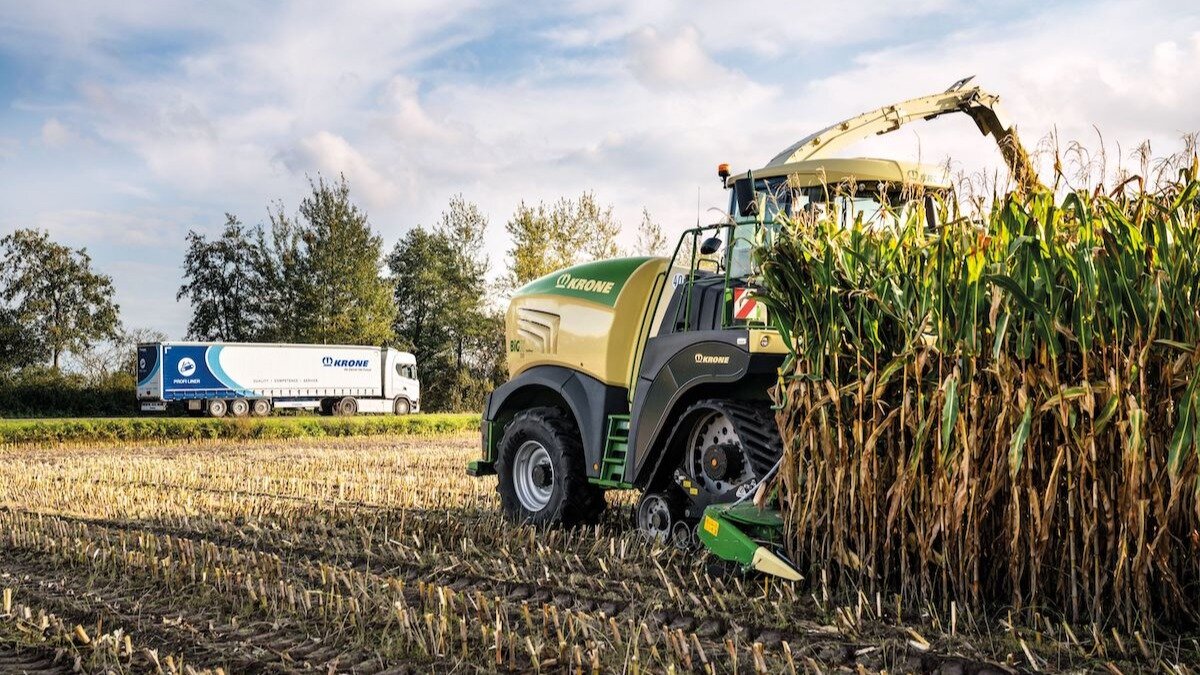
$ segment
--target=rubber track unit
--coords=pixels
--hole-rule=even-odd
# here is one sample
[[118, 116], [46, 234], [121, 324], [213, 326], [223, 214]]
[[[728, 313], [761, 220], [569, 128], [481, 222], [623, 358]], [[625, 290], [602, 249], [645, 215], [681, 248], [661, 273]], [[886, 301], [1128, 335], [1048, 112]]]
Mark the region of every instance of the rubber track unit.
[[[509, 517], [521, 518], [538, 525], [560, 524], [569, 525], [597, 522], [607, 503], [602, 490], [587, 481], [584, 452], [580, 433], [574, 419], [567, 413], [555, 407], [538, 407], [521, 412], [507, 425], [499, 446], [496, 470], [499, 477], [497, 488]], [[527, 431], [532, 427], [540, 427], [546, 431], [556, 448], [548, 447], [556, 476], [565, 475], [565, 497], [556, 503], [553, 498], [546, 508], [531, 517], [524, 516], [519, 505], [512, 483], [510, 463], [520, 445], [528, 436]]]
[[[782, 455], [783, 451], [782, 441], [775, 418], [767, 402], [754, 403], [740, 400], [718, 399], [708, 399], [699, 401], [688, 408], [683, 417], [687, 419], [703, 410], [709, 410], [723, 413], [733, 426], [735, 433], [742, 444], [744, 454], [756, 480], [761, 481], [772, 468]], [[685, 448], [684, 458], [685, 466], [690, 466], [690, 456], [691, 448]]]

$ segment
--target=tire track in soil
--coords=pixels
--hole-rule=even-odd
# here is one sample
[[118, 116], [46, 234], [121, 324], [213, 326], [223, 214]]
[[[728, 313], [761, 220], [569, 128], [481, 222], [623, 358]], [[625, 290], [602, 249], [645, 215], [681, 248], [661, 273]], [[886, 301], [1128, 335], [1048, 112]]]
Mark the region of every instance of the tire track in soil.
[[[613, 618], [642, 620], [651, 616], [651, 622], [690, 632], [695, 629], [701, 638], [721, 639], [731, 636], [729, 621], [707, 619], [686, 611], [667, 612], [654, 607], [662, 601], [659, 578], [648, 572], [644, 579], [625, 578], [613, 584], [623, 588], [603, 591], [583, 591], [551, 578], [536, 581], [504, 579], [487, 575], [454, 573], [431, 563], [416, 563], [379, 556], [347, 556], [329, 552], [325, 548], [286, 547], [260, 541], [248, 542], [232, 536], [211, 538], [204, 530], [173, 527], [148, 527], [132, 522], [84, 518], [20, 510], [25, 514], [50, 518], [130, 533], [146, 532], [189, 540], [197, 543], [206, 542], [241, 551], [274, 554], [280, 558], [293, 579], [302, 579], [310, 575], [303, 565], [321, 563], [360, 572], [378, 581], [391, 577], [408, 581], [422, 581], [447, 587], [455, 591], [477, 591], [518, 603], [525, 601], [535, 605], [551, 602], [562, 608], [591, 612], [600, 611]], [[772, 646], [783, 640], [803, 637], [801, 633], [780, 631], [777, 627], [739, 624], [739, 636], [756, 638], [764, 635]], [[503, 567], [503, 558], [482, 561], [479, 567]], [[643, 604], [629, 598], [647, 600]]]
[[[192, 602], [179, 602], [179, 597], [162, 593], [162, 588], [108, 585], [107, 592], [91, 586], [80, 588], [69, 586], [70, 570], [53, 569], [7, 551], [0, 552], [0, 569], [18, 579], [22, 602], [54, 614], [66, 621], [84, 626], [104, 625], [108, 631], [120, 628], [145, 647], [152, 643], [164, 659], [167, 654], [182, 655], [186, 663], [225, 667], [227, 672], [250, 673], [292, 672], [296, 667], [325, 669], [331, 665], [338, 671], [372, 675], [384, 670], [374, 653], [349, 651], [310, 637], [304, 627], [283, 617], [240, 623], [230, 622], [211, 603], [207, 609]], [[237, 614], [236, 608], [224, 608], [226, 617]]]
[[53, 656], [45, 653], [45, 649], [7, 643], [0, 639], [0, 673], [18, 673], [32, 675], [66, 675], [72, 673], [72, 664], [67, 664], [60, 661], [56, 662]]

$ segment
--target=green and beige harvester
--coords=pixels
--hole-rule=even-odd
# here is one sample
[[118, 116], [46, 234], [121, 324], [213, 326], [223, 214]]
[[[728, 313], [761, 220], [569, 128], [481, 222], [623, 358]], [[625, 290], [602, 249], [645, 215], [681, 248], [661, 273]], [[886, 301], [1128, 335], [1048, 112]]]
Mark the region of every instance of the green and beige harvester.
[[546, 525], [592, 522], [605, 507], [604, 490], [640, 489], [636, 526], [651, 537], [686, 544], [697, 539], [721, 558], [791, 580], [801, 576], [780, 550], [781, 518], [776, 510], [756, 506], [755, 494], [776, 472], [783, 449], [768, 393], [789, 350], [754, 296], [756, 285], [752, 249], [773, 233], [778, 215], [832, 208], [849, 218], [884, 219], [906, 200], [947, 193], [949, 185], [944, 171], [892, 160], [828, 158], [832, 151], [872, 135], [888, 133], [909, 122], [961, 111], [973, 118], [983, 133], [994, 137], [1019, 183], [1033, 177], [1012, 127], [999, 116], [996, 96], [967, 85], [969, 78], [940, 93], [888, 106], [847, 120], [802, 139], [757, 170], [732, 176], [724, 164], [718, 172], [731, 197], [727, 221], [685, 231], [672, 257], [633, 257], [581, 264], [537, 279], [515, 292], [505, 318], [510, 379], [489, 396], [482, 418], [482, 458], [471, 462], [467, 472], [475, 476], [498, 474], [498, 489], [505, 514], [518, 521]]

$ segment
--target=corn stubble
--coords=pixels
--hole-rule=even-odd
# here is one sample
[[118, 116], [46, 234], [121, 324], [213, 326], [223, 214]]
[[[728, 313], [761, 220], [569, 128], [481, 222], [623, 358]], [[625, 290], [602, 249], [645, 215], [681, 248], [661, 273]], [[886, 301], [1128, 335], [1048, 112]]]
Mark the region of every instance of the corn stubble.
[[[849, 634], [826, 624], [792, 585], [750, 583], [733, 574], [710, 575], [695, 554], [645, 542], [627, 528], [628, 506], [613, 495], [611, 517], [597, 527], [543, 531], [503, 522], [498, 514], [494, 481], [468, 478], [462, 467], [477, 454], [477, 436], [196, 443], [187, 445], [11, 447], [0, 451], [0, 670], [17, 662], [23, 670], [103, 672], [428, 672], [432, 669], [472, 672], [735, 672], [792, 672], [823, 647], [841, 664]], [[868, 657], [883, 665], [906, 659], [903, 636], [896, 632]], [[10, 658], [14, 644], [30, 651]]]
[[966, 606], [1015, 609], [1035, 618], [1042, 612], [1090, 625], [1094, 635], [1115, 627], [1130, 630], [1195, 628], [1200, 620], [1200, 470], [1200, 189], [1195, 158], [1150, 189], [1134, 178], [1110, 193], [1060, 188], [996, 201], [981, 219], [953, 218], [945, 204], [934, 203], [944, 226], [926, 229], [924, 212], [899, 213], [888, 228], [839, 227], [829, 220], [792, 222], [760, 252], [768, 304], [796, 346], [774, 393], [785, 444], [781, 494], [792, 554], [835, 588], [898, 594], [907, 602], [932, 601], [943, 613]]

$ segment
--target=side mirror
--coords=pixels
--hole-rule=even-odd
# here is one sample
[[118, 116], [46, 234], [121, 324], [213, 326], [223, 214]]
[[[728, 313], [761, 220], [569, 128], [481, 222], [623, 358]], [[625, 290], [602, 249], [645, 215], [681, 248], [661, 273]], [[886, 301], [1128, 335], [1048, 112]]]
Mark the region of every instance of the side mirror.
[[722, 242], [720, 238], [716, 237], [710, 237], [703, 241], [700, 248], [700, 253], [703, 255], [710, 255], [715, 253], [720, 249]]
[[757, 214], [758, 208], [757, 196], [753, 188], [753, 184], [751, 179], [743, 179], [735, 182], [735, 194], [739, 210], [741, 216], [752, 216]]

